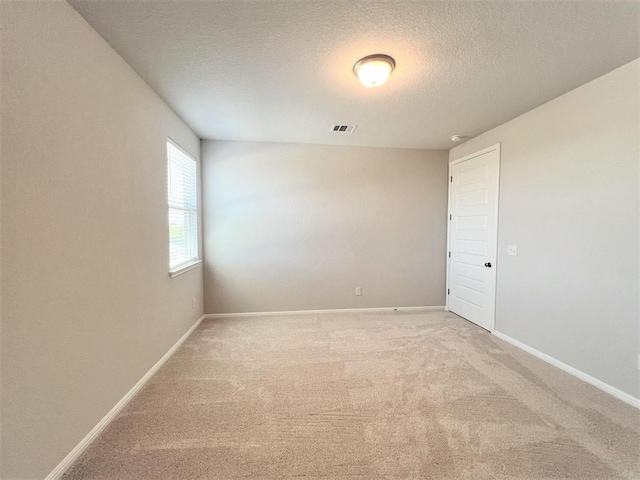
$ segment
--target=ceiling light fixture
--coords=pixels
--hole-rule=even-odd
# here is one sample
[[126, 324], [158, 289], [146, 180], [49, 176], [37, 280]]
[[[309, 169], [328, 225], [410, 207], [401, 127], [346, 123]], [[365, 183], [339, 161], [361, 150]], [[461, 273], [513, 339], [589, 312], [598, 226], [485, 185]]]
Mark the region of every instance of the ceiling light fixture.
[[393, 58], [387, 55], [381, 54], [373, 54], [365, 57], [359, 60], [353, 67], [353, 71], [363, 85], [367, 87], [377, 87], [385, 83], [388, 79], [395, 66], [395, 62]]

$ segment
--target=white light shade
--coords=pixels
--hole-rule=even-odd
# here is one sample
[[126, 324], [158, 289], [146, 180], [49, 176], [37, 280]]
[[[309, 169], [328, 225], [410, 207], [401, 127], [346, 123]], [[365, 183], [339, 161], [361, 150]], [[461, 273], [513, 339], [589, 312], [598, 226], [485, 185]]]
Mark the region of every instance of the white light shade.
[[381, 54], [375, 54], [363, 58], [356, 63], [353, 70], [356, 75], [364, 86], [371, 87], [377, 87], [385, 83], [388, 79], [395, 66], [395, 62], [392, 57]]

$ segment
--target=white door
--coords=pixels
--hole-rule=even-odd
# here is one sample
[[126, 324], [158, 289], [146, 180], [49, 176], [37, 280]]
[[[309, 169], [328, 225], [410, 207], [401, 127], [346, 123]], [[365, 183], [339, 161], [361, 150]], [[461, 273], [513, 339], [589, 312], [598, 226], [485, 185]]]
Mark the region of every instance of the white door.
[[448, 309], [453, 312], [490, 331], [494, 330], [496, 277], [497, 225], [500, 149], [498, 145], [457, 160], [450, 164], [449, 223], [448, 294]]

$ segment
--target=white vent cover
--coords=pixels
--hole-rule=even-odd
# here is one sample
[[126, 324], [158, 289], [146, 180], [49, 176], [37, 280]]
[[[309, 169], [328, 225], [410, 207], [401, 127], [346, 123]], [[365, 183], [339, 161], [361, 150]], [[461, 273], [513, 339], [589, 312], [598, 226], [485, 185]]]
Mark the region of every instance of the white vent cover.
[[332, 124], [330, 131], [340, 133], [351, 133], [355, 131], [357, 127], [357, 125], [350, 125]]

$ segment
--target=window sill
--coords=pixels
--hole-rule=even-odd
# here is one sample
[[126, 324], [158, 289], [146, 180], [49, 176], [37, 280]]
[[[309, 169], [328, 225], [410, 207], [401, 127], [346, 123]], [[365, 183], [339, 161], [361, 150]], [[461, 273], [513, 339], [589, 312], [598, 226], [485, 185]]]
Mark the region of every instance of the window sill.
[[170, 270], [169, 273], [170, 278], [173, 278], [193, 269], [194, 269], [200, 266], [202, 262], [201, 260], [197, 260], [195, 261], [181, 266], [173, 270]]

